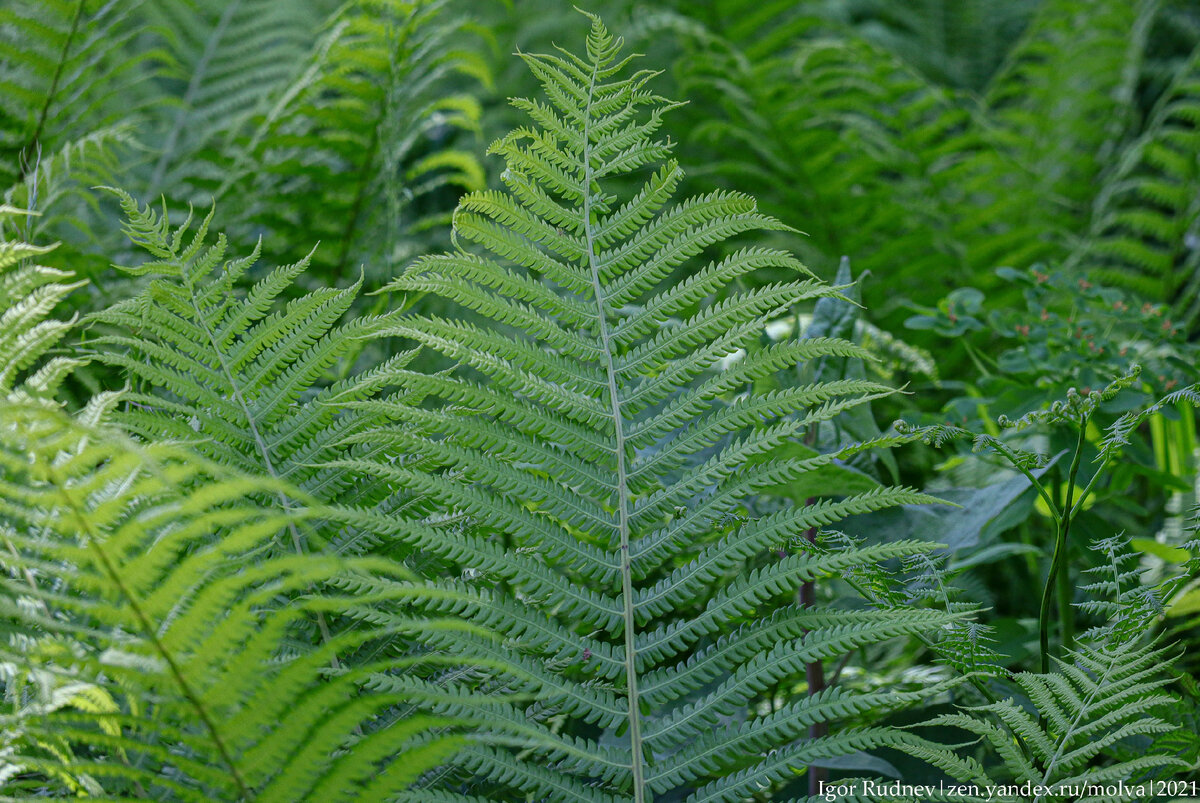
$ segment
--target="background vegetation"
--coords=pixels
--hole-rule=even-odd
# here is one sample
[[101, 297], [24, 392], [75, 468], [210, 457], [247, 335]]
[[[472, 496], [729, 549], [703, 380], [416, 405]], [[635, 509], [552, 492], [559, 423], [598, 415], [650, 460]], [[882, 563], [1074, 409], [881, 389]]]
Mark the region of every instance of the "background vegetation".
[[[7, 0], [0, 9], [0, 592], [3, 615], [0, 793], [7, 799], [550, 801], [816, 800], [821, 783], [859, 778], [1062, 785], [1035, 800], [1200, 799], [1196, 412], [1200, 331], [1200, 10], [1185, 0], [739, 0], [567, 3], [544, 0]], [[1154, 794], [1102, 791], [1118, 781]]]

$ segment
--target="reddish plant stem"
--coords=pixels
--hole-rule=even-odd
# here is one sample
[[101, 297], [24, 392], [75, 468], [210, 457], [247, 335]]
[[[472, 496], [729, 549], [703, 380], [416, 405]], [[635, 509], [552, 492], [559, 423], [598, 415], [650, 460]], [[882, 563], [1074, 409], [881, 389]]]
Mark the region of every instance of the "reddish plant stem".
[[[823, 663], [819, 660], [807, 662], [805, 672], [807, 687], [807, 693], [810, 697], [823, 691], [826, 687]], [[825, 768], [809, 766], [808, 770], [809, 786], [809, 796], [815, 796], [819, 794], [822, 784], [828, 780], [828, 772]], [[802, 584], [799, 593], [799, 604], [804, 607], [816, 607], [816, 594], [815, 581], [809, 580]], [[828, 734], [828, 725], [824, 721], [809, 725], [809, 739], [817, 739]], [[817, 531], [815, 527], [806, 531], [805, 537], [810, 544], [815, 544]], [[806, 506], [815, 503], [816, 498], [806, 499]]]

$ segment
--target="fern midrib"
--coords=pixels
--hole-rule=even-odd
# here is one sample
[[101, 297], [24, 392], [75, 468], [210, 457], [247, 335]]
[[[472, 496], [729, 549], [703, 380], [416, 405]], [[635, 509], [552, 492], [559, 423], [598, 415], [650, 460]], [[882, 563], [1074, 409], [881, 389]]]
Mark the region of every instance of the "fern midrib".
[[605, 301], [596, 254], [591, 203], [592, 168], [590, 132], [594, 97], [599, 64], [597, 59], [593, 64], [584, 116], [582, 160], [584, 169], [582, 212], [587, 257], [597, 309], [601, 347], [604, 355], [616, 447], [618, 505], [619, 559], [623, 606], [623, 627], [628, 709], [629, 740], [631, 747], [631, 770], [635, 803], [647, 803], [642, 745], [636, 651], [636, 625], [630, 551], [630, 505], [627, 475], [625, 438], [617, 380], [617, 369], [610, 340]]
[[[241, 409], [263, 462], [264, 469], [273, 480], [280, 481], [280, 476], [271, 457], [270, 451], [261, 433], [257, 422], [216, 338], [216, 334], [200, 310], [195, 286], [182, 270], [181, 275], [187, 287], [190, 301], [197, 323], [203, 330], [236, 403]], [[294, 521], [289, 520], [287, 525], [295, 552], [299, 555], [305, 554], [303, 541]], [[327, 644], [333, 639], [323, 612], [317, 611], [315, 617], [323, 642]], [[276, 492], [281, 508], [288, 513], [295, 512], [282, 492]], [[335, 671], [341, 668], [336, 655], [331, 658], [330, 664]]]
[[[1041, 784], [1044, 788], [1048, 788], [1057, 766], [1058, 762], [1061, 758], [1080, 722], [1089, 711], [1096, 696], [1106, 684], [1116, 663], [1114, 657], [1110, 656], [1105, 668], [1104, 675], [1098, 679], [1082, 704], [1068, 727], [1059, 740], [1059, 745], [1055, 753], [1047, 763]], [[1040, 803], [1046, 799], [1046, 794], [1042, 794], [1035, 799], [1034, 803]]]
[[144, 611], [140, 600], [125, 583], [121, 574], [101, 545], [102, 539], [92, 526], [90, 519], [66, 488], [66, 484], [57, 476], [57, 472], [51, 466], [51, 475], [60, 496], [71, 510], [80, 529], [87, 535], [91, 549], [97, 555], [105, 572], [127, 602], [147, 638], [166, 663], [170, 672], [184, 697], [195, 711], [204, 727], [208, 732], [220, 757], [227, 767], [242, 799], [251, 800], [249, 788], [221, 735], [201, 698], [188, 681], [174, 655], [164, 644], [148, 614]]
[[[66, 67], [67, 57], [76, 35], [84, 12], [85, 0], [78, 1], [73, 17], [71, 27], [60, 52], [58, 61], [52, 81], [39, 115], [37, 125], [26, 145], [22, 150], [25, 151], [38, 145], [46, 123], [50, 109], [57, 93], [59, 84]], [[26, 176], [27, 160], [22, 160], [18, 170], [18, 182], [23, 181]]]

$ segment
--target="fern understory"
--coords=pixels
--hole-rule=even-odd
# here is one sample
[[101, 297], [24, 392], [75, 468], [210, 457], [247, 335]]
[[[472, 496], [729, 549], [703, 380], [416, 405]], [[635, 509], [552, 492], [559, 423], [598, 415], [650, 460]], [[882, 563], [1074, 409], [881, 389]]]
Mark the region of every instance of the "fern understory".
[[1200, 798], [1197, 481], [1200, 158], [1200, 14], [1171, 0], [1046, 0], [1023, 2], [604, 2], [605, 18], [540, 0], [491, 5], [445, 0], [13, 1], [0, 10], [0, 609], [0, 799], [641, 803], [850, 801], [1110, 801]]

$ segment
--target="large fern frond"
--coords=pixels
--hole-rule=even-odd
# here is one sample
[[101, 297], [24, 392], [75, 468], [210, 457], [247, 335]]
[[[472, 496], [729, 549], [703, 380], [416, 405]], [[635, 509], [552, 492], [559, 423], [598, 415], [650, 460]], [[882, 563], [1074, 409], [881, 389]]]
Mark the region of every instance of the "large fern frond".
[[[304, 513], [265, 508], [254, 500], [264, 494], [291, 494], [279, 481], [247, 477], [167, 443], [139, 445], [41, 406], [0, 401], [0, 532], [5, 542], [0, 599], [7, 639], [0, 648], [5, 690], [10, 706], [1, 717], [4, 743], [0, 781], [13, 798], [82, 794], [108, 800], [344, 801], [389, 799], [460, 746], [455, 720], [434, 716], [397, 717], [392, 710], [411, 701], [411, 695], [366, 690], [372, 675], [404, 676], [407, 661], [382, 658], [360, 669], [330, 672], [338, 656], [395, 631], [430, 632], [453, 625], [399, 618], [389, 628], [360, 628], [313, 649], [293, 639], [301, 618], [373, 603], [398, 611], [423, 591], [405, 582], [393, 562], [314, 556], [267, 557], [280, 531]], [[328, 583], [359, 575], [395, 580], [370, 600], [344, 596]]]
[[[387, 329], [445, 360], [447, 371], [396, 371], [396, 382], [426, 404], [386, 406], [399, 423], [353, 439], [424, 456], [439, 470], [416, 471], [401, 464], [359, 460], [349, 465], [413, 490], [422, 503], [390, 518], [369, 510], [347, 511], [347, 520], [462, 566], [473, 599], [455, 610], [466, 618], [511, 633], [523, 677], [497, 682], [538, 692], [539, 703], [513, 712], [558, 745], [517, 754], [486, 747], [465, 751], [460, 768], [494, 786], [496, 796], [558, 800], [737, 800], [800, 776], [806, 765], [910, 738], [884, 726], [849, 727], [817, 740], [805, 737], [809, 725], [907, 706], [918, 696], [870, 693], [843, 686], [792, 699], [768, 714], [756, 706], [778, 683], [799, 683], [807, 663], [832, 659], [859, 646], [932, 630], [955, 618], [938, 610], [828, 611], [795, 605], [795, 591], [806, 581], [934, 547], [907, 541], [819, 555], [800, 548], [780, 559], [775, 551], [808, 531], [857, 513], [930, 499], [912, 489], [881, 487], [855, 495], [815, 482], [812, 502], [760, 516], [751, 513], [755, 493], [787, 481], [802, 482], [859, 451], [904, 440], [886, 437], [823, 454], [799, 442], [808, 428], [890, 391], [860, 379], [743, 393], [800, 362], [827, 356], [866, 356], [860, 346], [830, 338], [794, 339], [758, 348], [766, 321], [798, 304], [837, 294], [784, 251], [748, 245], [673, 282], [681, 265], [737, 234], [786, 230], [741, 193], [720, 191], [670, 204], [682, 171], [657, 133], [670, 104], [647, 88], [653, 72], [628, 70], [620, 44], [594, 16], [585, 55], [523, 55], [548, 97], [513, 102], [534, 120], [491, 146], [505, 161], [504, 190], [469, 194], [454, 215], [455, 252], [419, 259], [385, 290], [441, 297], [463, 308], [462, 319], [408, 315]], [[739, 279], [772, 269], [780, 280], [737, 291]], [[444, 526], [445, 511], [454, 511], [460, 526]]]

